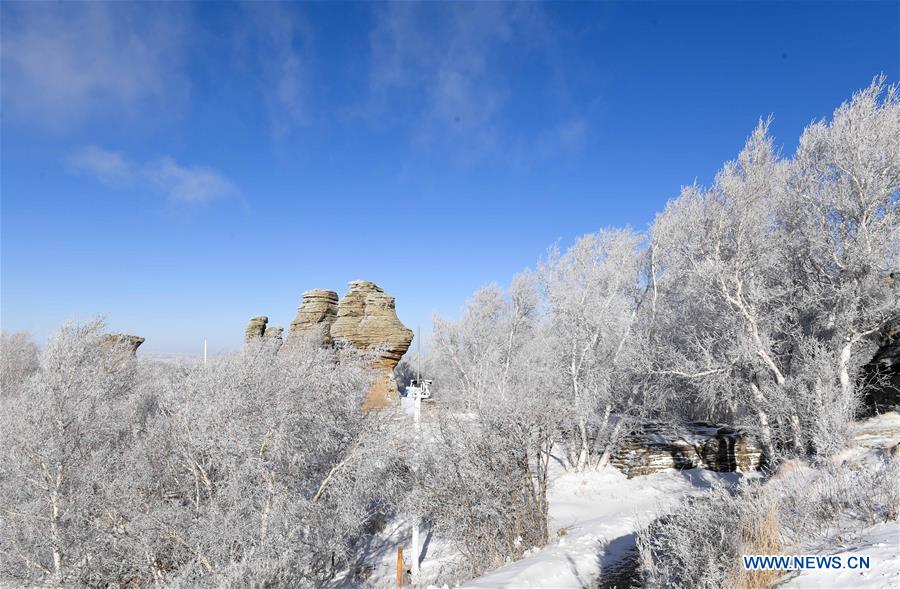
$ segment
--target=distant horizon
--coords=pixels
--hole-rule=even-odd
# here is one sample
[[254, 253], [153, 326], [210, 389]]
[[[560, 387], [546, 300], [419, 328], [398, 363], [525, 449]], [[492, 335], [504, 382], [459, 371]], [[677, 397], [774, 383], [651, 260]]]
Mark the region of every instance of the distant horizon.
[[62, 322], [104, 314], [111, 330], [143, 336], [142, 354], [201, 355], [204, 338], [212, 355], [239, 350], [248, 318], [262, 314], [287, 331], [306, 290], [325, 287], [343, 296], [351, 279], [371, 280], [395, 297], [399, 319], [429, 342], [433, 313], [454, 318], [477, 287], [494, 282], [503, 285], [546, 253], [548, 247], [612, 225], [644, 230], [685, 184], [709, 184], [723, 163], [735, 157], [759, 119], [773, 115], [772, 133], [786, 156], [793, 152], [803, 127], [824, 117], [882, 73], [891, 84], [900, 78], [900, 4], [893, 2], [565, 3], [401, 4], [181, 3], [2, 3], [2, 134], [0, 138], [0, 328], [31, 333], [40, 345]]

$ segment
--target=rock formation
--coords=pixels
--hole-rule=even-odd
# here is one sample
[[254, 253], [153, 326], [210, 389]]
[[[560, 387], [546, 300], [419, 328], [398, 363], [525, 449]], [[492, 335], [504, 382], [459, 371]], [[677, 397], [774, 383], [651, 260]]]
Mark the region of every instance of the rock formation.
[[133, 354], [135, 354], [139, 346], [145, 342], [145, 338], [128, 334], [119, 333], [115, 334], [106, 334], [106, 343], [113, 346], [123, 346]]
[[321, 336], [323, 344], [328, 345], [332, 343], [330, 330], [337, 316], [338, 310], [338, 295], [335, 291], [320, 289], [313, 289], [303, 293], [302, 300], [296, 318], [291, 322], [288, 338], [288, 343], [295, 342], [299, 339], [312, 335]]
[[[393, 375], [394, 369], [408, 349], [413, 338], [413, 333], [401, 323], [396, 313], [394, 297], [385, 293], [380, 287], [369, 281], [356, 280], [349, 283], [349, 289], [345, 296], [339, 300], [337, 293], [331, 290], [315, 289], [304, 292], [296, 318], [292, 321], [285, 346], [290, 347], [305, 337], [313, 335], [320, 336], [324, 346], [339, 345], [350, 346], [373, 355], [372, 365], [379, 373], [379, 378], [367, 396], [363, 406], [372, 409], [383, 408], [397, 398], [398, 392]], [[266, 327], [268, 319], [265, 315], [251, 318], [245, 332], [245, 343], [257, 338], [272, 339], [277, 349], [281, 347], [282, 328]]]
[[248, 343], [254, 339], [263, 337], [266, 331], [266, 326], [268, 322], [268, 316], [255, 316], [250, 319], [245, 330], [244, 342]]
[[266, 328], [262, 338], [272, 346], [275, 352], [279, 351], [279, 350], [283, 344], [283, 333], [284, 329], [282, 327], [273, 325]]
[[702, 423], [689, 424], [681, 431], [655, 423], [648, 423], [639, 431], [627, 437], [612, 457], [611, 462], [630, 478], [672, 468], [680, 470], [684, 469], [703, 468], [719, 472], [748, 471], [758, 469], [762, 458], [762, 450], [743, 434], [733, 429]]
[[339, 301], [337, 316], [330, 329], [331, 338], [338, 344], [351, 345], [360, 350], [374, 353], [373, 367], [381, 373], [381, 377], [367, 397], [365, 405], [370, 408], [384, 407], [397, 397], [397, 387], [393, 377], [393, 370], [408, 349], [413, 338], [413, 332], [402, 324], [396, 314], [394, 297], [387, 294], [373, 282], [358, 280], [349, 282], [349, 292]]
[[877, 343], [878, 348], [874, 356], [861, 372], [864, 382], [876, 381], [876, 385], [867, 390], [864, 400], [865, 413], [870, 415], [891, 410], [900, 405], [900, 319], [885, 327], [879, 335]]

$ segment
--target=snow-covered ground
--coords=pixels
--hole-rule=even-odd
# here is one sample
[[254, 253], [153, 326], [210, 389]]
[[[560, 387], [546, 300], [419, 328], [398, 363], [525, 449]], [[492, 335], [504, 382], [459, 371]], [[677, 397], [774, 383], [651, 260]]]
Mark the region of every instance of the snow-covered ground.
[[891, 411], [858, 423], [855, 427], [854, 439], [857, 447], [865, 449], [882, 449], [900, 443], [900, 413]]
[[[849, 557], [869, 556], [870, 568], [866, 570], [838, 569], [807, 570], [792, 575], [782, 586], [798, 589], [824, 588], [845, 589], [895, 589], [900, 587], [900, 521], [890, 521], [854, 531], [845, 531], [823, 543], [818, 543], [803, 547], [802, 554], [840, 556], [844, 564]], [[865, 468], [875, 461], [885, 459], [888, 449], [900, 442], [900, 413], [889, 412], [856, 424], [854, 437], [855, 445], [834, 458], [835, 463], [850, 468]], [[816, 475], [808, 469], [802, 469], [791, 476], [804, 480]]]
[[783, 586], [798, 589], [827, 588], [832, 589], [895, 589], [900, 586], [900, 524], [895, 521], [879, 524], [865, 529], [847, 546], [837, 550], [832, 547], [820, 547], [819, 552], [804, 552], [808, 554], [817, 554], [840, 556], [843, 563], [847, 563], [849, 557], [869, 557], [870, 566], [869, 570], [853, 570], [849, 568], [806, 570], [786, 582]]
[[566, 530], [558, 540], [526, 557], [465, 584], [466, 588], [536, 588], [589, 587], [595, 584], [602, 570], [614, 567], [630, 553], [634, 546], [634, 532], [668, 507], [677, 503], [689, 494], [703, 492], [713, 480], [735, 482], [741, 475], [733, 473], [718, 473], [697, 469], [678, 471], [672, 470], [630, 479], [614, 468], [607, 468], [602, 473], [590, 472], [581, 474], [564, 473], [555, 480], [550, 496], [551, 534]]
[[[633, 553], [635, 531], [690, 494], [703, 493], [715, 480], [734, 484], [743, 476], [759, 476], [755, 473], [717, 473], [700, 469], [678, 471], [672, 470], [630, 479], [611, 466], [603, 472], [570, 473], [555, 465], [550, 493], [551, 544], [539, 549], [535, 548], [523, 558], [463, 584], [465, 588], [478, 589], [575, 588], [599, 586], [601, 575], [606, 576]], [[837, 570], [803, 571], [784, 580], [785, 586], [796, 588], [818, 587], [879, 589], [900, 587], [900, 523], [891, 522], [876, 525], [845, 537], [841, 544], [803, 546], [802, 553], [870, 557], [871, 569], [867, 571]], [[857, 424], [856, 445], [836, 458], [836, 462], [865, 467], [866, 462], [879, 459], [887, 448], [900, 441], [900, 415], [891, 413]], [[410, 546], [409, 525], [404, 521], [394, 521], [382, 533], [367, 559], [372, 564], [366, 585], [374, 587], [395, 587], [397, 545]], [[433, 584], [458, 556], [450, 546], [425, 531], [423, 535], [421, 587], [447, 587]], [[815, 469], [801, 467], [789, 477], [816, 477]], [[786, 479], [774, 484], [788, 484]]]
[[[601, 571], [615, 566], [633, 550], [635, 530], [691, 493], [701, 493], [716, 479], [725, 482], [736, 482], [741, 475], [733, 473], [718, 473], [702, 470], [670, 471], [629, 479], [619, 471], [611, 467], [602, 472], [569, 473], [558, 467], [552, 473], [554, 479], [550, 492], [550, 533], [554, 539], [547, 547], [533, 550], [528, 556], [462, 585], [468, 588], [529, 588], [586, 587], [596, 583]], [[372, 553], [373, 566], [366, 582], [373, 587], [395, 587], [396, 563], [396, 545], [409, 546], [409, 524], [404, 521], [394, 521], [385, 529]], [[430, 538], [426, 531], [423, 535], [421, 578], [425, 587], [441, 587], [432, 584], [457, 556], [450, 547], [436, 538]]]

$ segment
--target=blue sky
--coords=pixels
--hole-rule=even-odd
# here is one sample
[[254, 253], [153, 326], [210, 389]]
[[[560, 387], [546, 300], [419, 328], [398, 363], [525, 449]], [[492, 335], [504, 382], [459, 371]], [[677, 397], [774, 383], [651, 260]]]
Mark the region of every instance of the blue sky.
[[146, 336], [146, 352], [199, 352], [206, 337], [213, 352], [238, 349], [247, 318], [260, 313], [287, 327], [305, 289], [328, 288], [344, 293], [348, 280], [371, 279], [396, 296], [401, 320], [429, 332], [432, 313], [454, 316], [477, 286], [495, 281], [505, 285], [514, 273], [535, 263], [551, 244], [608, 226], [644, 228], [685, 183], [708, 183], [721, 163], [735, 156], [759, 117], [773, 114], [775, 139], [790, 153], [804, 125], [829, 113], [880, 72], [896, 82], [900, 68], [900, 2], [851, 2], [447, 4], [318, 4], [2, 3], [2, 130], [0, 164], [2, 229], [1, 328], [30, 331], [41, 340], [64, 320], [106, 314], [111, 328]]

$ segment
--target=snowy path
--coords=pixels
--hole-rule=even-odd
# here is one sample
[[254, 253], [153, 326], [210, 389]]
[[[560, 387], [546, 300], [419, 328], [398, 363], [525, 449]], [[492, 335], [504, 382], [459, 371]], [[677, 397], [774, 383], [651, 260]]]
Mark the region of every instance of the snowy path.
[[551, 533], [556, 537], [557, 530], [564, 529], [566, 534], [546, 547], [463, 585], [463, 587], [484, 589], [567, 588], [589, 587], [595, 584], [602, 570], [618, 563], [629, 553], [634, 544], [633, 531], [651, 520], [654, 514], [664, 510], [690, 493], [699, 492], [708, 488], [711, 480], [735, 481], [741, 475], [716, 473], [703, 470], [671, 471], [629, 479], [616, 469], [608, 468], [603, 473], [563, 474], [556, 480], [551, 493]]
[[[634, 531], [687, 496], [705, 491], [713, 480], [734, 483], [742, 476], [760, 476], [756, 474], [718, 473], [705, 470], [666, 471], [630, 479], [613, 467], [601, 473], [591, 472], [576, 475], [555, 467], [551, 473], [553, 481], [550, 494], [551, 543], [542, 549], [534, 549], [523, 558], [465, 583], [462, 587], [484, 589], [558, 589], [596, 586], [602, 572], [607, 574], [631, 554], [634, 544]], [[825, 587], [857, 587], [868, 589], [900, 587], [900, 524], [892, 522], [865, 530], [852, 547], [818, 548], [806, 553], [871, 556], [872, 569], [864, 575], [850, 571], [809, 571], [788, 581], [785, 586], [800, 588]], [[888, 414], [856, 425], [856, 447], [847, 450], [838, 459], [857, 464], [872, 459], [886, 448], [900, 441], [900, 414]], [[408, 524], [396, 520], [382, 535], [383, 546], [372, 555], [373, 571], [366, 586], [394, 588], [395, 548], [398, 544], [409, 546]], [[435, 537], [423, 551], [423, 579], [441, 578], [441, 568], [458, 557], [449, 545]]]

